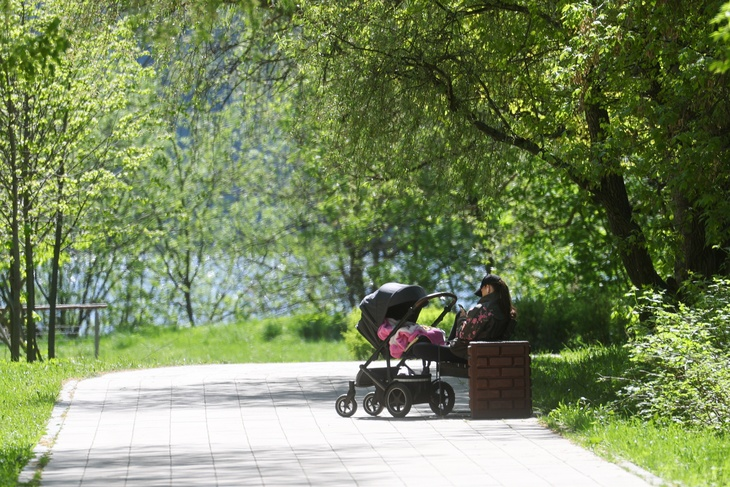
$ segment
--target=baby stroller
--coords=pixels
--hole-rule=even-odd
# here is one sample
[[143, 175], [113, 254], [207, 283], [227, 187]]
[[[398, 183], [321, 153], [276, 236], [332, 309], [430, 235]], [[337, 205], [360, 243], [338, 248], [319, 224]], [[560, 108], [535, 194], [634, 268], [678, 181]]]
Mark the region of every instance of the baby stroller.
[[[454, 294], [445, 292], [429, 294], [420, 286], [395, 283], [388, 283], [364, 298], [360, 304], [361, 318], [357, 325], [357, 329], [375, 349], [371, 357], [362, 365], [354, 381], [349, 381], [349, 391], [336, 399], [336, 410], [341, 417], [350, 417], [357, 411], [356, 387], [375, 387], [374, 391], [368, 392], [363, 399], [364, 410], [371, 416], [378, 416], [385, 408], [393, 417], [405, 417], [413, 404], [428, 403], [432, 411], [439, 416], [445, 416], [452, 411], [455, 401], [455, 393], [453, 387], [438, 376], [434, 379], [425, 364], [421, 372], [415, 373], [405, 362], [412, 356], [407, 349], [400, 359], [394, 359], [391, 355], [389, 347], [390, 339], [408, 322], [416, 322], [421, 310], [433, 300], [443, 301], [444, 309], [430, 326], [435, 328], [452, 309], [458, 299]], [[388, 317], [398, 321], [386, 338], [382, 339], [378, 337], [378, 328]], [[381, 355], [386, 361], [386, 367], [375, 367], [371, 366]]]

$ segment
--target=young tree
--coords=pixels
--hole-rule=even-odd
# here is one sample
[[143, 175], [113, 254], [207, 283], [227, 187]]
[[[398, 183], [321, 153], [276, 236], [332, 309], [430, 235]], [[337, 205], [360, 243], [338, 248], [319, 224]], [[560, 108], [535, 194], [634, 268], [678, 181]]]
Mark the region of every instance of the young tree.
[[[3, 187], [12, 207], [3, 216], [11, 229], [10, 252], [11, 328], [17, 331], [21, 302], [20, 283], [25, 280], [28, 361], [34, 360], [35, 325], [34, 321], [36, 267], [53, 255], [53, 266], [57, 268], [63, 242], [75, 224], [82, 222], [101, 192], [110, 191], [118, 181], [118, 175], [132, 168], [147, 152], [128, 145], [142, 129], [148, 117], [127, 110], [145, 88], [149, 70], [145, 70], [137, 60], [142, 54], [134, 42], [132, 33], [123, 22], [94, 31], [64, 29], [83, 18], [90, 3], [78, 2], [72, 4], [49, 2], [38, 4], [11, 0], [5, 13], [7, 25], [12, 25], [4, 39], [10, 51], [27, 37], [41, 44], [48, 41], [38, 34], [48, 31], [50, 25], [63, 30], [67, 47], [52, 64], [39, 59], [26, 70], [15, 69], [18, 63], [5, 63], [0, 92], [4, 103], [1, 144]], [[12, 358], [18, 360], [17, 339], [11, 345]], [[53, 308], [56, 283], [52, 283], [50, 294]], [[24, 276], [20, 267], [21, 254], [25, 260]]]

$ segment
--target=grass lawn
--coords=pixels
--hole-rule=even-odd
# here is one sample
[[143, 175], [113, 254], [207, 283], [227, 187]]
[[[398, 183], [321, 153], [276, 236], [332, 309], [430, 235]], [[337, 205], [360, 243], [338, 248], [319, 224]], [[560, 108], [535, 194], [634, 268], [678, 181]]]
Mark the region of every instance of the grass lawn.
[[[131, 368], [210, 363], [291, 362], [356, 360], [343, 341], [305, 341], [281, 319], [222, 327], [211, 326], [180, 330], [149, 328], [133, 334], [120, 334], [102, 337], [98, 361], [93, 358], [94, 348], [92, 339], [60, 340], [57, 349], [58, 360], [31, 364], [10, 362], [0, 354], [0, 486], [16, 486], [18, 475], [42, 435], [56, 398], [65, 380], [92, 376], [104, 372]], [[688, 486], [730, 486], [730, 440], [705, 431], [688, 431], [679, 425], [664, 427], [642, 423], [607, 413], [603, 405], [615, 398], [617, 383], [609, 378], [619, 376], [627, 358], [621, 348], [587, 348], [554, 355], [532, 355], [533, 407], [546, 424], [610, 460], [626, 459], [672, 483]]]
[[627, 359], [626, 351], [617, 347], [604, 348], [587, 348], [564, 352], [559, 355], [538, 355], [533, 357], [532, 376], [534, 407], [542, 412], [545, 424], [610, 461], [626, 460], [664, 479], [669, 485], [718, 487], [730, 485], [730, 438], [707, 430], [692, 430], [677, 424], [667, 426], [620, 417], [604, 406], [615, 398], [619, 383], [615, 378], [620, 377]]

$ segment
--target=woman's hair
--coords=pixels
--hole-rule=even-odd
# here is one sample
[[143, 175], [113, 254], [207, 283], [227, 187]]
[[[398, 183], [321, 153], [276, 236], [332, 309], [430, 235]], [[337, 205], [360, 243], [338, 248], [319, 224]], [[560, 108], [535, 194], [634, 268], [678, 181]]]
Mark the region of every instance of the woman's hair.
[[499, 306], [505, 316], [509, 316], [512, 320], [517, 318], [517, 309], [513, 306], [509, 289], [505, 282], [500, 278], [494, 285], [496, 289], [499, 293]]

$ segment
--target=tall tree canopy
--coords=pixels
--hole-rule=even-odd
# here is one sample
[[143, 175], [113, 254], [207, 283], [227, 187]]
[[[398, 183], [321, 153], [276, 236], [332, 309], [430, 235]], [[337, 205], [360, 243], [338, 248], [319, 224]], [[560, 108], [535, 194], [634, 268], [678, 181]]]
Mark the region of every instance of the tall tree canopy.
[[[524, 188], [523, 197], [543, 201], [548, 193], [566, 194], [571, 201], [597, 209], [604, 223], [591, 226], [596, 234], [608, 233], [608, 241], [633, 285], [673, 288], [691, 273], [706, 276], [729, 272], [730, 224], [730, 101], [728, 79], [709, 70], [720, 46], [712, 40], [712, 22], [723, 2], [713, 1], [630, 0], [618, 2], [522, 0], [504, 1], [359, 1], [302, 1], [300, 16], [303, 34], [292, 47], [300, 57], [303, 76], [311, 85], [313, 115], [329, 123], [330, 145], [340, 149], [330, 162], [362, 176], [397, 174], [414, 182], [420, 172], [447, 175], [453, 183], [455, 202], [482, 222], [507, 210], [506, 196]], [[565, 212], [569, 202], [544, 210]], [[533, 182], [542, 179], [541, 189]]]

